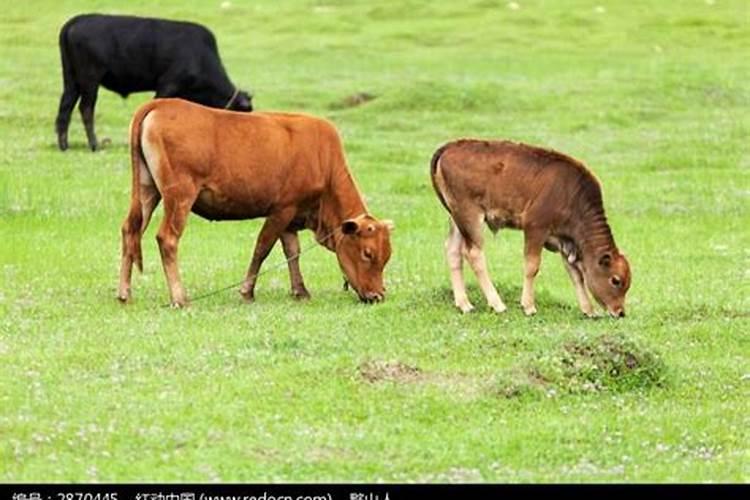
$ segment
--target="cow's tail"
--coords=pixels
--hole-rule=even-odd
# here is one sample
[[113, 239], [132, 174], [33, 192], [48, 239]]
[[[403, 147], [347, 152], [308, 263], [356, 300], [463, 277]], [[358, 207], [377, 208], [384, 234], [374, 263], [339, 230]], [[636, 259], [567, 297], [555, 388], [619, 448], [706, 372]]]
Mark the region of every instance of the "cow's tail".
[[72, 18], [66, 22], [60, 30], [59, 35], [59, 48], [61, 61], [63, 84], [63, 96], [61, 100], [60, 109], [56, 118], [55, 125], [55, 130], [58, 135], [67, 132], [68, 125], [70, 118], [70, 114], [78, 98], [79, 94], [70, 54], [69, 30], [78, 18]]
[[433, 186], [439, 200], [449, 213], [451, 213], [451, 209], [446, 201], [443, 191], [445, 188], [442, 173], [438, 171], [440, 158], [444, 152], [452, 143], [447, 143], [438, 148], [432, 156], [430, 164], [430, 175]]
[[143, 122], [146, 116], [156, 105], [158, 101], [150, 101], [137, 110], [130, 124], [130, 152], [132, 172], [132, 188], [130, 209], [122, 228], [123, 238], [123, 256], [128, 256], [136, 265], [141, 273], [143, 269], [143, 263], [141, 247], [141, 239], [143, 227], [143, 215], [141, 195], [141, 177], [142, 173], [148, 174], [149, 170], [142, 150], [141, 139]]
[[63, 84], [65, 89], [71, 88], [75, 86], [75, 80], [72, 65], [70, 60], [69, 49], [68, 33], [72, 25], [77, 20], [74, 18], [66, 22], [61, 29], [59, 35], [59, 46], [61, 61], [63, 80]]

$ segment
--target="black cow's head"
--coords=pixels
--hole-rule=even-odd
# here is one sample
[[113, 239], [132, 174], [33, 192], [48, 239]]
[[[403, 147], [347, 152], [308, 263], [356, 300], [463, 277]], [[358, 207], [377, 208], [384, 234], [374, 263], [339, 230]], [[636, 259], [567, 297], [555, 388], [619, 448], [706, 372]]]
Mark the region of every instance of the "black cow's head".
[[229, 104], [228, 109], [236, 111], [246, 111], [248, 112], [253, 110], [252, 101], [252, 96], [245, 91], [239, 90], [233, 100]]

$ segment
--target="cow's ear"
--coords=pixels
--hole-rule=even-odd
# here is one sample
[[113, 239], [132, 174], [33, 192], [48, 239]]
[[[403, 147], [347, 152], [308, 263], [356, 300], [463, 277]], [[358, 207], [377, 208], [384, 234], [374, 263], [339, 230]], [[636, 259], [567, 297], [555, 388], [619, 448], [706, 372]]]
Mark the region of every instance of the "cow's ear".
[[395, 228], [395, 224], [393, 220], [387, 219], [386, 220], [382, 220], [381, 222], [389, 232], [392, 232]]
[[356, 234], [359, 228], [359, 225], [357, 221], [353, 219], [348, 219], [350, 220], [345, 220], [342, 224], [341, 229], [343, 234], [348, 235]]
[[607, 253], [605, 253], [605, 254], [601, 256], [599, 260], [599, 264], [600, 266], [605, 268], [609, 268], [612, 258], [611, 254]]

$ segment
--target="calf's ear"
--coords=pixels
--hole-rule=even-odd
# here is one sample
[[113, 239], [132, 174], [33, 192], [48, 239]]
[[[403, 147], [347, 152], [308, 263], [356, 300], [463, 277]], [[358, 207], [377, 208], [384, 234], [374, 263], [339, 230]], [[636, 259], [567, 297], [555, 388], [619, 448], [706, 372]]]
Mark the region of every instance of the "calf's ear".
[[395, 229], [395, 225], [394, 221], [389, 219], [386, 219], [381, 221], [381, 222], [386, 228], [389, 232], [391, 232]]
[[353, 219], [348, 219], [343, 222], [341, 228], [343, 234], [348, 235], [356, 234], [359, 229], [359, 225], [357, 221]]

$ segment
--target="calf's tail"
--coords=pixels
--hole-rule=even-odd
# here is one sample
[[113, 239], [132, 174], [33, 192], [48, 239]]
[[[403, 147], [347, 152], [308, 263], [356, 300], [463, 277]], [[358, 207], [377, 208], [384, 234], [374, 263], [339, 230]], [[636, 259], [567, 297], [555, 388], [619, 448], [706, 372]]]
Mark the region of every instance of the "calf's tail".
[[439, 162], [440, 158], [446, 149], [450, 146], [450, 142], [438, 148], [432, 156], [430, 164], [430, 174], [433, 187], [439, 200], [450, 214], [451, 210], [447, 203], [441, 188], [440, 184], [437, 179]]

